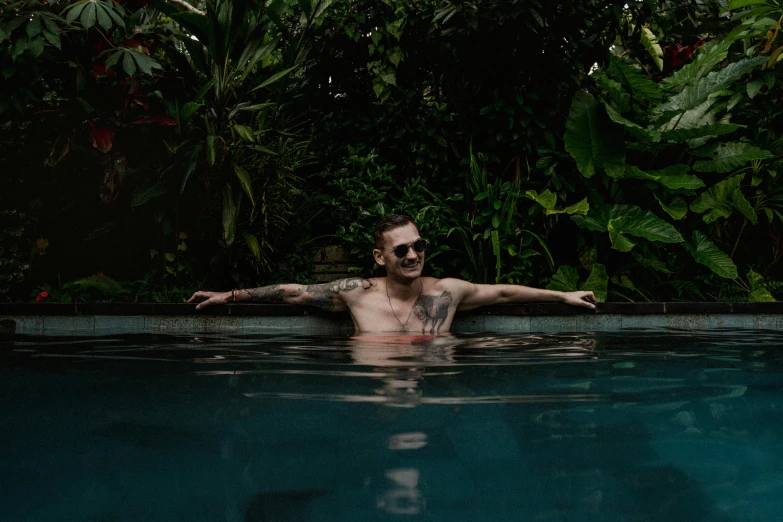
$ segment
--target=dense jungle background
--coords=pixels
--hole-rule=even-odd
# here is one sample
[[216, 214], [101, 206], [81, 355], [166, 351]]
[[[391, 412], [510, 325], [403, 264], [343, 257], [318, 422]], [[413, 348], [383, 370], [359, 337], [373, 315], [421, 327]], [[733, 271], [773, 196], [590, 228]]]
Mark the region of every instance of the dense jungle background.
[[770, 301], [783, 294], [782, 103], [783, 36], [778, 37], [783, 11], [779, 0], [455, 0], [144, 0], [0, 1], [0, 300], [70, 301], [75, 300], [180, 301], [198, 288], [221, 289], [313, 280], [329, 246], [344, 248], [346, 273], [373, 275], [371, 230], [381, 214], [404, 212], [415, 217], [430, 244], [427, 273], [489, 283], [507, 282], [565, 290], [590, 289], [606, 301]]

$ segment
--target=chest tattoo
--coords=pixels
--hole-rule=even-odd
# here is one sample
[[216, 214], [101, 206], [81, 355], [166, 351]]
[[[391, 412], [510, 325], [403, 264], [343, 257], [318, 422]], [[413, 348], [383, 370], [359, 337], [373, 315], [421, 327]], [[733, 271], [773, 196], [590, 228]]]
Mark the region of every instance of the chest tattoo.
[[413, 308], [413, 312], [422, 323], [422, 333], [427, 333], [428, 325], [430, 334], [438, 334], [441, 327], [447, 319], [449, 314], [449, 309], [453, 300], [451, 292], [445, 291], [438, 296], [432, 295], [423, 295], [418, 298]]

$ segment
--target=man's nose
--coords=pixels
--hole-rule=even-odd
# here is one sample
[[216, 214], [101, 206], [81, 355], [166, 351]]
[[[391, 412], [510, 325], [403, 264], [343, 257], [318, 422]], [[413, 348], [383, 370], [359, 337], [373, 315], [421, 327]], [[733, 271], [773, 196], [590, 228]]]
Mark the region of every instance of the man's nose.
[[416, 259], [418, 256], [417, 252], [414, 250], [413, 245], [409, 245], [407, 251], [406, 255], [406, 259]]

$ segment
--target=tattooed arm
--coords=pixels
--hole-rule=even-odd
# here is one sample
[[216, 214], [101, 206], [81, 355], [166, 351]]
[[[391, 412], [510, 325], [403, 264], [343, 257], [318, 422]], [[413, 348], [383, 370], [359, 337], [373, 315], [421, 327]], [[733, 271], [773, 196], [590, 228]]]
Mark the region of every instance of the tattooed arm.
[[[328, 311], [342, 311], [347, 309], [344, 293], [360, 288], [368, 289], [374, 284], [369, 281], [358, 278], [348, 278], [329, 283], [313, 285], [285, 284], [238, 290], [236, 292], [237, 302], [281, 303], [309, 305], [318, 307]], [[190, 303], [199, 302], [195, 309], [198, 309], [215, 304], [224, 304], [233, 302], [233, 292], [208, 292], [198, 291], [187, 301]]]
[[494, 304], [520, 302], [561, 302], [575, 306], [581, 306], [594, 309], [596, 300], [593, 292], [586, 291], [570, 292], [564, 292], [533, 288], [519, 285], [511, 285], [499, 284], [495, 285], [475, 284], [455, 279], [443, 280], [449, 286], [454, 288], [459, 300], [458, 310], [468, 310], [482, 306]]

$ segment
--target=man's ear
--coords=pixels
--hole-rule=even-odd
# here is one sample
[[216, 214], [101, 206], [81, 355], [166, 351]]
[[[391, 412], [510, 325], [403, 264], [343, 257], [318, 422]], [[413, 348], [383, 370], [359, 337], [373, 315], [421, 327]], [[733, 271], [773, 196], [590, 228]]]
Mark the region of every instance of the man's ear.
[[382, 251], [379, 249], [374, 249], [373, 252], [373, 256], [376, 263], [380, 266], [384, 266], [385, 262], [382, 255]]

